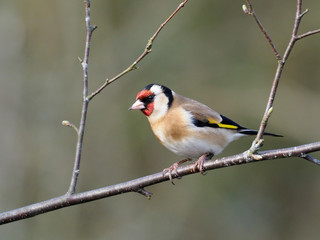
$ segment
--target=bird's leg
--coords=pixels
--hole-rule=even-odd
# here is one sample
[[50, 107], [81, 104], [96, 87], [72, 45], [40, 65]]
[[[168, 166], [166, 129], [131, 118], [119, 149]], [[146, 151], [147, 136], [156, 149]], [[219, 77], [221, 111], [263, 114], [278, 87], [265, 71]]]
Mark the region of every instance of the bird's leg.
[[163, 177], [168, 171], [170, 182], [174, 185], [172, 178], [172, 171], [177, 175], [175, 176], [180, 177], [177, 171], [177, 170], [179, 166], [179, 165], [184, 164], [182, 163], [192, 160], [190, 158], [184, 159], [173, 164], [168, 168], [165, 168], [162, 172]]
[[197, 168], [198, 169], [200, 173], [204, 175], [206, 174], [203, 168], [204, 161], [206, 160], [210, 160], [214, 155], [213, 153], [206, 153], [204, 154], [195, 162], [193, 167], [193, 171], [196, 172]]

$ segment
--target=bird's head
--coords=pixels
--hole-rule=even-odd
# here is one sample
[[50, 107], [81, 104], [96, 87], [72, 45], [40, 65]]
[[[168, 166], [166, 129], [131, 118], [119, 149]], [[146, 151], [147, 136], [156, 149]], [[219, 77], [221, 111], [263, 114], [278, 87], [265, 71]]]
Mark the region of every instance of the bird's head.
[[142, 90], [137, 94], [136, 101], [129, 109], [130, 110], [141, 110], [143, 114], [147, 116], [148, 117], [159, 118], [165, 115], [168, 110], [172, 104], [174, 92], [170, 89], [162, 85], [156, 84], [149, 84]]

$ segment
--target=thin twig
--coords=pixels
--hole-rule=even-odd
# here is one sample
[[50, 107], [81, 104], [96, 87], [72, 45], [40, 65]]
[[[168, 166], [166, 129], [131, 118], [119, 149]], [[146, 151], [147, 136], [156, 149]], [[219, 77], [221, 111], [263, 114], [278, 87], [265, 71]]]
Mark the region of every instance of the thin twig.
[[278, 86], [283, 69], [284, 63], [283, 61], [279, 61], [278, 64], [276, 72], [271, 89], [268, 101], [264, 115], [261, 121], [257, 136], [253, 142], [251, 149], [251, 152], [255, 152], [257, 150], [261, 147], [261, 140], [263, 136], [266, 127], [273, 108], [273, 104], [275, 96]]
[[296, 39], [299, 40], [306, 37], [319, 33], [320, 33], [320, 29], [316, 29], [318, 30], [309, 31], [303, 34], [297, 36]]
[[[260, 126], [258, 133], [249, 150], [249, 153], [253, 154], [255, 152], [260, 148], [263, 141], [261, 140], [262, 138], [273, 108], [273, 105], [276, 93], [281, 76], [284, 66], [296, 42], [297, 41], [303, 38], [320, 32], [320, 29], [313, 31], [300, 35], [298, 35], [298, 31], [302, 17], [309, 11], [307, 9], [303, 12], [301, 11], [302, 7], [302, 0], [297, 0], [297, 4], [296, 13], [292, 34], [286, 49], [282, 58], [277, 58], [278, 64], [274, 78], [269, 97], [263, 118], [262, 118]], [[259, 27], [267, 39], [271, 46], [274, 53], [276, 54], [277, 52], [274, 46], [270, 37], [264, 29], [255, 14], [250, 1], [246, 0], [250, 10], [246, 10], [246, 7], [243, 7], [245, 13], [252, 15], [256, 21]]]
[[319, 160], [308, 154], [304, 155], [306, 154], [302, 154], [301, 157], [309, 161], [318, 165], [320, 165], [320, 160]]
[[139, 188], [136, 192], [144, 196], [149, 200], [150, 200], [153, 194], [152, 193], [148, 191], [143, 188]]
[[[160, 172], [155, 174], [135, 179], [130, 181], [109, 186], [80, 193], [76, 193], [69, 196], [65, 195], [10, 211], [6, 212], [0, 214], [0, 224], [6, 224], [15, 221], [32, 217], [41, 214], [59, 209], [92, 201], [117, 195], [130, 192], [138, 192], [145, 196], [151, 197], [151, 193], [144, 190], [145, 187], [157, 184], [162, 182], [169, 181], [169, 174], [164, 175]], [[315, 142], [313, 143], [287, 148], [264, 151], [257, 154], [262, 157], [258, 160], [253, 158], [249, 159], [243, 154], [236, 155], [207, 161], [203, 164], [206, 171], [220, 168], [266, 160], [305, 156], [312, 152], [320, 151], [320, 142]], [[181, 166], [177, 170], [179, 177], [175, 173], [171, 176], [174, 178], [195, 174], [193, 170], [193, 164]], [[320, 161], [316, 164], [320, 165]]]
[[83, 88], [82, 105], [82, 109], [80, 122], [78, 131], [78, 135], [76, 149], [74, 165], [72, 176], [70, 184], [67, 195], [71, 195], [75, 192], [79, 174], [80, 167], [80, 163], [82, 151], [83, 140], [85, 129], [86, 120], [89, 101], [87, 97], [88, 93], [88, 66], [90, 49], [92, 33], [98, 27], [94, 26], [91, 26], [90, 7], [90, 0], [86, 0], [85, 5], [85, 11], [86, 15], [85, 19], [86, 25], [86, 39], [85, 46], [84, 57], [81, 64], [83, 69]]
[[143, 52], [130, 66], [120, 73], [114, 77], [110, 79], [107, 79], [103, 85], [99, 87], [99, 88], [88, 96], [89, 101], [98, 94], [107, 86], [134, 69], [136, 69], [136, 65], [147, 55], [151, 52], [152, 52], [152, 46], [154, 41], [160, 32], [163, 28], [176, 14], [188, 1], [189, 0], [184, 0], [168, 18], [162, 23], [150, 39], [149, 39]]
[[243, 9], [246, 14], [247, 14], [252, 16], [256, 22], [258, 26], [268, 41], [277, 60], [281, 60], [281, 57], [273, 42], [271, 38], [264, 28], [261, 22], [257, 16], [250, 1], [251, 0], [246, 0], [246, 2], [248, 6], [248, 9], [244, 4]]
[[77, 127], [73, 124], [66, 120], [63, 120], [62, 123], [63, 126], [66, 126], [71, 128], [78, 134], [79, 131], [78, 131]]

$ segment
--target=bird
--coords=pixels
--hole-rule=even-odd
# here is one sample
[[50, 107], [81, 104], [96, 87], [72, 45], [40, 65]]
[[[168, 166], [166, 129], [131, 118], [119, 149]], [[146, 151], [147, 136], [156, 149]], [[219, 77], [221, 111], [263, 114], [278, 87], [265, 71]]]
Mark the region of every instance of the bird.
[[[152, 131], [161, 144], [174, 153], [186, 159], [176, 162], [169, 167], [163, 170], [163, 175], [168, 172], [170, 181], [173, 183], [172, 178], [172, 171], [179, 177], [177, 169], [180, 164], [193, 159], [197, 159], [193, 167], [194, 172], [198, 171], [205, 175], [203, 165], [205, 161], [222, 152], [225, 147], [231, 142], [245, 136], [256, 135], [259, 131], [244, 127], [215, 111], [206, 105], [194, 100], [178, 94], [164, 85], [152, 83], [148, 85], [138, 92], [135, 103], [128, 110], [139, 110], [148, 118]], [[264, 135], [282, 137], [281, 135], [265, 132]]]

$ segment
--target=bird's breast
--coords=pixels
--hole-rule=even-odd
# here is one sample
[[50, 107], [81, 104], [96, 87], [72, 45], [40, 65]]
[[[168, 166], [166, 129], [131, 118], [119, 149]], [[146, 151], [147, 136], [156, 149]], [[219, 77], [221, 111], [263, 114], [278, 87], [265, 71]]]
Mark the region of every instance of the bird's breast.
[[220, 153], [225, 146], [226, 141], [222, 136], [222, 139], [219, 132], [213, 132], [211, 128], [205, 127], [200, 128], [193, 125], [192, 121], [192, 117], [189, 112], [185, 111], [178, 111], [172, 111], [171, 114], [168, 114], [163, 118], [156, 121], [151, 121], [149, 119], [151, 127], [155, 135], [160, 142], [167, 148], [176, 154], [184, 157], [191, 158], [197, 158], [201, 156], [205, 153], [210, 152], [216, 155], [216, 154]]

